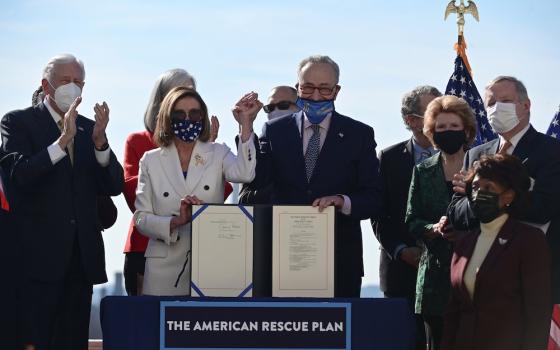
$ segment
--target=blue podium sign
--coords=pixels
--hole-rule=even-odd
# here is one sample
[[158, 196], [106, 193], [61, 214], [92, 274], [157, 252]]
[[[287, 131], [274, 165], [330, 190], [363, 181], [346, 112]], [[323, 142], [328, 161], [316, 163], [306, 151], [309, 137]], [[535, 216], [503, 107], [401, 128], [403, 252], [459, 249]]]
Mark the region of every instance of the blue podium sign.
[[160, 301], [160, 350], [196, 349], [351, 349], [351, 303], [270, 302], [238, 302]]

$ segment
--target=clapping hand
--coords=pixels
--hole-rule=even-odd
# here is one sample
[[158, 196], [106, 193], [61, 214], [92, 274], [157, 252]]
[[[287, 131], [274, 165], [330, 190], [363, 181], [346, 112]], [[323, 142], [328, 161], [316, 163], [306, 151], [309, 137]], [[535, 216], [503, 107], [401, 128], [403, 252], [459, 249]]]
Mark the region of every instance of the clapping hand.
[[219, 122], [218, 118], [216, 116], [212, 116], [211, 118], [210, 133], [210, 137], [209, 141], [211, 142], [215, 142], [216, 138], [217, 140], [220, 125]]
[[63, 128], [61, 132], [61, 136], [58, 141], [59, 145], [64, 150], [71, 141], [72, 141], [76, 134], [76, 120], [78, 115], [77, 108], [82, 101], [82, 97], [80, 96], [74, 100], [69, 109], [64, 116], [63, 124]]
[[95, 117], [95, 124], [93, 130], [92, 137], [94, 144], [97, 149], [101, 149], [108, 143], [106, 135], [106, 130], [109, 120], [109, 109], [107, 103], [103, 102], [100, 106], [97, 102], [94, 107]]

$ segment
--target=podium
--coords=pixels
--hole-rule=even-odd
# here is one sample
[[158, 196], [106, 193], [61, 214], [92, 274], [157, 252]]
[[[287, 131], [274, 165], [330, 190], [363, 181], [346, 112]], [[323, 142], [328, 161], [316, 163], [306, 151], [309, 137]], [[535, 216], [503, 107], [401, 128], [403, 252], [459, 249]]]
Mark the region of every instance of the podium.
[[[415, 320], [405, 299], [341, 298], [324, 299], [312, 298], [235, 298], [151, 297], [147, 296], [133, 297], [107, 296], [101, 301], [101, 324], [103, 332], [103, 345], [105, 350], [136, 350], [173, 349], [173, 347], [162, 347], [160, 336], [162, 328], [161, 317], [161, 305], [174, 304], [178, 301], [186, 304], [210, 307], [226, 304], [230, 307], [240, 306], [244, 307], [274, 305], [267, 314], [270, 321], [275, 319], [275, 309], [280, 316], [287, 309], [299, 305], [322, 308], [344, 305], [348, 311], [346, 347], [327, 347], [331, 349], [382, 349], [401, 350], [415, 349]], [[277, 332], [273, 335], [281, 341], [283, 336], [294, 338], [291, 332]], [[207, 347], [198, 343], [197, 347], [184, 347], [181, 349], [216, 349], [216, 347]], [[301, 346], [289, 348], [296, 349], [321, 349], [317, 347], [306, 346], [303, 341]], [[260, 347], [253, 346], [235, 349], [256, 349]], [[278, 346], [266, 348], [288, 348]], [[212, 311], [219, 314], [219, 308]]]

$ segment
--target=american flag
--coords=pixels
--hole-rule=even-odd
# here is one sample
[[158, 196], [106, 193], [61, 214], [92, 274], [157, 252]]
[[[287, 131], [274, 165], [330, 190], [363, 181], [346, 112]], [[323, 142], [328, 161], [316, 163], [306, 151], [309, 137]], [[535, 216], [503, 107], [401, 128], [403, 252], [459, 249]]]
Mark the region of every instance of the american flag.
[[448, 95], [454, 95], [462, 98], [470, 105], [475, 115], [477, 123], [477, 134], [473, 145], [476, 146], [485, 143], [497, 137], [497, 136], [493, 131], [487, 119], [483, 101], [477, 89], [466, 65], [460, 54], [455, 60], [455, 66], [454, 71], [448, 82], [445, 92]]
[[555, 138], [560, 139], [560, 106], [559, 109], [554, 116], [551, 122], [546, 134], [550, 136]]

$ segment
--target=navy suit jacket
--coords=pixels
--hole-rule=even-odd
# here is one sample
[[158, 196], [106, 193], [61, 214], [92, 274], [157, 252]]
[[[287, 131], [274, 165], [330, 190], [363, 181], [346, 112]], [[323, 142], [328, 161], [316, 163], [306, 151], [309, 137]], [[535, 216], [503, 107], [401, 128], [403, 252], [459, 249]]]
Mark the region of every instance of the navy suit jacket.
[[381, 185], [378, 172], [378, 161], [375, 150], [376, 146], [373, 128], [360, 122], [334, 112], [332, 116], [328, 131], [310, 181], [307, 181], [302, 139], [297, 123], [296, 114], [266, 122], [260, 141], [260, 151], [258, 155], [256, 179], [250, 187], [258, 189], [272, 184], [271, 204], [298, 204], [311, 205], [314, 200], [320, 197], [339, 194], [349, 196], [351, 203], [351, 215], [337, 214], [335, 232], [335, 282], [339, 287], [345, 284], [345, 277], [363, 276], [362, 238], [360, 224], [361, 220], [378, 216], [381, 204]]
[[10, 166], [10, 181], [12, 185], [12, 203], [14, 218], [21, 239], [22, 259], [26, 276], [35, 280], [50, 281], [62, 280], [69, 267], [73, 249], [78, 246], [82, 268], [88, 281], [93, 284], [106, 282], [104, 249], [97, 209], [97, 195], [117, 195], [121, 193], [124, 181], [122, 168], [113, 153], [110, 154], [110, 164], [106, 167], [101, 167], [95, 157], [92, 135], [94, 122], [80, 115], [76, 119], [77, 131], [74, 141], [74, 164], [72, 165], [68, 155], [53, 165], [46, 148], [56, 141], [60, 135], [59, 129], [45, 106], [41, 103], [37, 106], [11, 112], [4, 116], [1, 123], [1, 131], [4, 153], [14, 153], [15, 157]]
[[376, 236], [382, 248], [380, 256], [380, 264], [379, 268], [380, 278], [380, 289], [391, 297], [406, 297], [414, 303], [417, 269], [393, 256], [396, 248], [401, 245], [409, 247], [417, 246], [415, 237], [409, 233], [405, 220], [409, 189], [414, 165], [414, 160], [412, 139], [398, 143], [379, 152], [379, 156], [381, 181], [383, 182], [383, 212], [377, 221], [372, 220], [372, 226]]
[[[558, 202], [560, 198], [560, 187], [558, 183], [560, 176], [560, 141], [538, 132], [531, 126], [514, 149], [513, 155], [518, 157], [524, 164], [530, 177], [534, 179], [534, 185], [531, 191], [531, 202], [527, 212], [520, 220], [541, 224], [551, 222], [546, 235], [547, 241], [551, 250], [553, 281], [553, 299], [554, 303], [560, 303], [560, 206]], [[451, 223], [455, 228], [460, 230], [477, 228], [479, 223], [472, 210], [468, 197], [456, 194], [453, 198], [448, 209], [448, 216]], [[469, 169], [473, 163], [483, 155], [493, 155], [497, 153], [499, 146], [499, 138], [469, 150], [465, 156], [464, 168]]]

